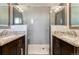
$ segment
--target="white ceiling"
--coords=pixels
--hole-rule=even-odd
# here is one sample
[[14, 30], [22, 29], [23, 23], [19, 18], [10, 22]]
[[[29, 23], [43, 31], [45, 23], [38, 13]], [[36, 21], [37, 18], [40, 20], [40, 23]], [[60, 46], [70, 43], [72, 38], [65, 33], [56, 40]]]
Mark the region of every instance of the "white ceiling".
[[[28, 7], [48, 7], [46, 8], [50, 7], [52, 11], [53, 10], [54, 10], [58, 8], [60, 3], [19, 3], [19, 7], [25, 11], [29, 10], [28, 9]], [[59, 8], [58, 10], [60, 10]], [[57, 8], [57, 6], [58, 6], [58, 7]]]
[[20, 5], [23, 5], [33, 7], [47, 7], [56, 6], [60, 4], [58, 3], [20, 3]]
[[50, 7], [55, 8], [55, 6], [57, 6], [61, 3], [19, 3], [19, 5], [23, 10], [27, 10], [28, 7]]

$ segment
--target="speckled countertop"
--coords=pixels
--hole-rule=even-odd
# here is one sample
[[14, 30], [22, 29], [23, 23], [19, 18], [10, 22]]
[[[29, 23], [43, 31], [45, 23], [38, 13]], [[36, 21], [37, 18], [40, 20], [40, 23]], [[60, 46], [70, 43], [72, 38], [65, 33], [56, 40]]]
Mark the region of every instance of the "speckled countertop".
[[51, 35], [55, 36], [60, 39], [76, 47], [79, 47], [79, 37], [72, 37], [64, 35], [61, 35], [53, 34]]
[[19, 38], [20, 37], [24, 36], [25, 34], [24, 33], [20, 34], [18, 32], [18, 34], [7, 36], [4, 37], [0, 37], [0, 46], [2, 46], [10, 42]]
[[[55, 36], [60, 39], [76, 47], [79, 47], [79, 30], [76, 30], [70, 29], [66, 26], [57, 26], [51, 25], [51, 37], [52, 35]], [[59, 33], [62, 32], [68, 32], [72, 33], [70, 32], [75, 31], [77, 35], [76, 37], [72, 35], [65, 34]], [[54, 32], [56, 31], [60, 32], [58, 33]]]

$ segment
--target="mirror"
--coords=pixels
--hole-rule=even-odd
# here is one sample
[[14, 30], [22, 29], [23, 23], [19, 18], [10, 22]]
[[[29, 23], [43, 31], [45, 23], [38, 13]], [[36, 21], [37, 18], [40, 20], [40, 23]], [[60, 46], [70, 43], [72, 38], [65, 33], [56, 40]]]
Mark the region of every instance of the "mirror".
[[0, 4], [0, 29], [2, 27], [6, 28], [4, 27], [9, 27], [10, 23], [10, 5], [6, 3], [5, 4], [1, 3]]
[[79, 4], [77, 3], [72, 3], [70, 4], [69, 5], [69, 22], [70, 28], [79, 28]]
[[60, 11], [55, 14], [55, 25], [65, 25], [65, 12], [64, 14], [65, 10], [64, 9]]
[[55, 10], [55, 25], [66, 25], [66, 17], [65, 10], [65, 6], [58, 6]]
[[13, 25], [22, 25], [23, 23], [23, 17], [22, 12], [20, 12], [18, 8], [16, 6], [14, 7], [13, 8]]

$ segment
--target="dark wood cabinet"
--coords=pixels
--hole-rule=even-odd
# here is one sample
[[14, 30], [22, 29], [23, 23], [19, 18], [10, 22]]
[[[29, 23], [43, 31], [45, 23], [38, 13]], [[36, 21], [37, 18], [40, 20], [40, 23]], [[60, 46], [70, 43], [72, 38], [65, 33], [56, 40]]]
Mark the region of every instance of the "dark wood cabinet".
[[56, 37], [52, 37], [54, 38], [53, 41], [53, 54], [55, 54], [60, 55], [61, 53], [61, 48], [60, 39], [59, 41]]
[[53, 55], [74, 55], [74, 46], [73, 46], [66, 42], [61, 40], [62, 39], [56, 38], [58, 37], [53, 36]]
[[13, 41], [6, 44], [2, 46], [0, 46], [0, 54], [3, 55], [18, 55], [25, 54], [25, 36], [23, 36]]
[[71, 45], [66, 42], [65, 42], [61, 40], [61, 47], [62, 51], [61, 49], [62, 53], [61, 51], [62, 55], [73, 55], [74, 53], [74, 46]]

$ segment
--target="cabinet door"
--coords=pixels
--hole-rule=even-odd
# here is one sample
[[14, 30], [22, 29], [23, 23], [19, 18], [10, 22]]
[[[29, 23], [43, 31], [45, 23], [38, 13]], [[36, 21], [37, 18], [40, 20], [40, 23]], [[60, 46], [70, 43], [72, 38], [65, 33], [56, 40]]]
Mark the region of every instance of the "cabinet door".
[[21, 55], [25, 54], [25, 36], [24, 36], [20, 38], [18, 38], [18, 39], [11, 42], [3, 46], [2, 45], [1, 51], [2, 49], [2, 54], [5, 55]]
[[17, 48], [17, 54], [25, 55], [25, 36], [21, 37], [18, 41]]
[[61, 55], [61, 47], [60, 40], [57, 38], [53, 36], [53, 54], [56, 55]]
[[74, 46], [71, 45], [63, 41], [61, 41], [62, 54], [63, 55], [73, 55], [74, 53]]
[[12, 42], [9, 44], [4, 45], [2, 48], [2, 55], [17, 55], [17, 41], [13, 41], [15, 42]]

